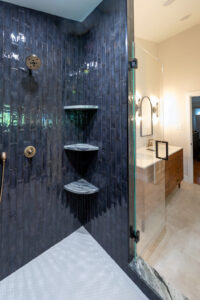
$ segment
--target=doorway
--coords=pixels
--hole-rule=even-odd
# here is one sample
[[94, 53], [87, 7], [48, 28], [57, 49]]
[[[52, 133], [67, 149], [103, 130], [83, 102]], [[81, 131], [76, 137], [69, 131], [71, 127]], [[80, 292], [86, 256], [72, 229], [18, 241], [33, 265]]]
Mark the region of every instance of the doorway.
[[191, 98], [192, 104], [192, 125], [193, 151], [193, 182], [200, 185], [200, 96], [196, 96], [198, 97], [193, 97]]
[[[165, 281], [170, 283], [178, 290], [191, 299], [199, 299], [200, 289], [197, 279], [200, 275], [200, 263], [198, 257], [200, 249], [200, 223], [199, 219], [200, 207], [200, 189], [198, 184], [193, 184], [195, 175], [200, 180], [200, 173], [197, 168], [194, 175], [194, 168], [198, 163], [200, 171], [199, 142], [200, 135], [197, 133], [193, 140], [193, 132], [200, 131], [200, 105], [196, 107], [195, 121], [192, 115], [192, 99], [200, 96], [199, 74], [200, 66], [199, 51], [197, 45], [200, 46], [200, 22], [192, 24], [197, 7], [194, 1], [189, 2], [184, 0], [185, 5], [181, 5], [176, 1], [167, 1], [162, 4], [158, 1], [134, 0], [134, 23], [135, 27], [134, 46], [134, 53], [138, 61], [138, 67], [135, 73], [134, 119], [135, 123], [135, 179], [134, 186], [136, 186], [134, 220], [136, 215], [135, 232], [140, 231], [140, 240], [135, 238], [135, 258], [137, 269], [141, 260], [141, 265], [146, 264], [155, 270]], [[146, 110], [143, 109], [142, 100], [148, 97], [152, 105], [152, 115], [153, 131], [150, 121], [148, 128], [150, 133], [145, 136], [140, 132], [144, 121], [146, 126]], [[157, 155], [157, 149], [158, 141], [168, 143], [167, 159], [162, 160], [162, 151]], [[184, 67], [185, 58], [190, 52], [190, 68], [185, 71]], [[169, 15], [174, 16], [169, 25]], [[189, 11], [195, 12], [189, 16]]]

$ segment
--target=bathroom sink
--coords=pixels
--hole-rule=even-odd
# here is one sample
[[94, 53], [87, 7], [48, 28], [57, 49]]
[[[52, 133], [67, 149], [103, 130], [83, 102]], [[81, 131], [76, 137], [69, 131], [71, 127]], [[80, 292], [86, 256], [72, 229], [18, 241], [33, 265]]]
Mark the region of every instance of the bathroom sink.
[[146, 148], [146, 150], [150, 151], [155, 152], [155, 149], [151, 148]]
[[[141, 168], [145, 168], [150, 166], [158, 162], [160, 160], [155, 157], [155, 150], [150, 148], [144, 148], [142, 149], [138, 149], [136, 157], [137, 159], [137, 166]], [[150, 151], [147, 151], [148, 150]]]

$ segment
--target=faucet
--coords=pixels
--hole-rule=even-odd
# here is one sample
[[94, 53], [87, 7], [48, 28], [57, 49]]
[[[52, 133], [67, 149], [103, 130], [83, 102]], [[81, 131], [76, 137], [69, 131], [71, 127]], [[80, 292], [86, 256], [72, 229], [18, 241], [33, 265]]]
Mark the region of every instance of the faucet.
[[152, 147], [154, 143], [154, 139], [148, 139], [147, 146], [147, 148]]

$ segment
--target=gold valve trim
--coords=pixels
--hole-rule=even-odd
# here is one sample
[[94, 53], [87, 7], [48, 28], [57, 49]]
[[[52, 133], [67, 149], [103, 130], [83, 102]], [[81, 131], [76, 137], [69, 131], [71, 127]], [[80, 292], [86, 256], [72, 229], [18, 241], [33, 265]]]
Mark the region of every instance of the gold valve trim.
[[36, 148], [33, 146], [29, 146], [25, 148], [24, 153], [25, 157], [30, 158], [34, 157], [36, 153]]

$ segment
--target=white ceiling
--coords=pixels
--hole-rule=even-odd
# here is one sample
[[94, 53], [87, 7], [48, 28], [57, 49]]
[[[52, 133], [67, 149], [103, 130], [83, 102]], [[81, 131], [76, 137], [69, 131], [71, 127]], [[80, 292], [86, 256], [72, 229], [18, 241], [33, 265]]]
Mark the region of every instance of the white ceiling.
[[[135, 4], [134, 12], [135, 24], [135, 34], [137, 37], [156, 42], [161, 42], [200, 23], [200, 0], [134, 0]], [[185, 19], [184, 21], [180, 21], [180, 19], [185, 17], [191, 15], [190, 17]], [[170, 5], [164, 6], [165, 3]]]
[[65, 18], [70, 19], [77, 21], [82, 21], [103, 1], [101, 0], [4, 0], [4, 1], [28, 8], [34, 9], [40, 11]]

